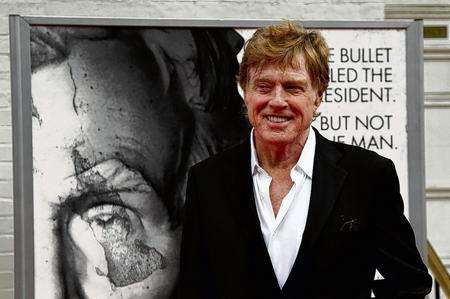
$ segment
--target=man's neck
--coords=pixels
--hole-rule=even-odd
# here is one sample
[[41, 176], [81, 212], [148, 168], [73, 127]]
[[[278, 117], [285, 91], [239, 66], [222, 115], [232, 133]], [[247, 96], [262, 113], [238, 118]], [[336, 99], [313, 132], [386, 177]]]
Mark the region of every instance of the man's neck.
[[260, 166], [270, 174], [282, 171], [290, 171], [298, 161], [305, 145], [309, 132], [308, 128], [295, 142], [287, 144], [268, 144], [263, 142], [254, 134], [254, 140], [255, 148], [258, 159]]

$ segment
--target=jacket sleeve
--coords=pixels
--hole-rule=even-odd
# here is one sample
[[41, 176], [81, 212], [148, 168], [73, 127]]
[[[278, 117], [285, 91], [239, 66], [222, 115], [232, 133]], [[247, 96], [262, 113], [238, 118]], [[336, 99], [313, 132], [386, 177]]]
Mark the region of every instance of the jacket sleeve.
[[424, 298], [431, 290], [432, 281], [416, 247], [414, 233], [408, 221], [403, 213], [404, 211], [403, 201], [399, 189], [399, 182], [394, 165], [390, 159], [379, 168], [380, 169], [374, 178], [375, 193], [373, 214], [375, 219], [374, 231], [375, 251], [375, 264], [377, 269], [385, 279], [374, 281], [373, 291], [377, 298], [384, 299], [392, 298], [413, 299]]
[[204, 242], [202, 235], [201, 219], [200, 210], [201, 212], [200, 200], [197, 194], [197, 186], [194, 171], [191, 167], [188, 177], [185, 206], [180, 254], [180, 268], [177, 292], [177, 298], [182, 299], [194, 299], [208, 298], [208, 267], [206, 263], [206, 253], [203, 246]]

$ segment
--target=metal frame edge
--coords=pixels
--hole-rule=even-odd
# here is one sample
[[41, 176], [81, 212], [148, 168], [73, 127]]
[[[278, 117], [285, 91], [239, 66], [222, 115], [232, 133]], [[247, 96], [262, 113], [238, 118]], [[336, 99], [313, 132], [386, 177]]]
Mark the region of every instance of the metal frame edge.
[[34, 298], [34, 242], [33, 209], [33, 192], [28, 191], [33, 188], [32, 155], [32, 140], [31, 136], [32, 130], [31, 87], [30, 35], [30, 28], [27, 22], [21, 17], [17, 15], [9, 15], [10, 41], [11, 73], [11, 95], [12, 119], [13, 177], [14, 230], [14, 299]]
[[[158, 18], [140, 19], [142, 18], [129, 18], [87, 17], [62, 17], [40, 16], [23, 16], [27, 23], [31, 25], [61, 25], [84, 26], [131, 26], [180, 27], [230, 27], [255, 28], [272, 24], [283, 21], [282, 19], [270, 19], [260, 20], [248, 19], [244, 20], [228, 19], [180, 19]], [[401, 21], [307, 21], [299, 21], [304, 27], [313, 28], [325, 28], [330, 29], [334, 28], [345, 29], [359, 28], [376, 29], [404, 29], [408, 27], [412, 21], [403, 20]]]
[[425, 147], [424, 140], [424, 103], [423, 60], [423, 40], [422, 36], [423, 28], [423, 21], [417, 19], [406, 29], [406, 63], [407, 85], [407, 124], [408, 164], [409, 218], [412, 226], [415, 232], [416, 240], [416, 244], [424, 260], [426, 261], [427, 238], [426, 237], [426, 217], [425, 194], [425, 156], [424, 151]]

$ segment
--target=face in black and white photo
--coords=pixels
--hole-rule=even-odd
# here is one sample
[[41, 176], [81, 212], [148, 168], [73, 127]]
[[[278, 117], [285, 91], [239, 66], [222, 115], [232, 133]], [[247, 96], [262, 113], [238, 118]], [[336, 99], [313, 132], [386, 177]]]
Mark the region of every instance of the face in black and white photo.
[[68, 31], [39, 28], [32, 31], [32, 62], [34, 205], [35, 217], [35, 266], [36, 296], [44, 298], [168, 298], [172, 292], [177, 278], [179, 246], [181, 232], [180, 217], [182, 212], [187, 171], [191, 165], [243, 139], [247, 133], [247, 125], [240, 111], [241, 100], [235, 88], [234, 73], [237, 68], [236, 54], [242, 44], [240, 37], [232, 30], [222, 30], [216, 34], [191, 30], [128, 30], [84, 29]]

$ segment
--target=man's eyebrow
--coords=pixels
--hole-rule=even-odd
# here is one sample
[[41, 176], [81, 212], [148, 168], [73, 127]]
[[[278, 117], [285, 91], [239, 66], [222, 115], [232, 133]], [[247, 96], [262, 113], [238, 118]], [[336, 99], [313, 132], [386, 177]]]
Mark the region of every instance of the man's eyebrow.
[[[77, 175], [77, 179], [85, 185], [88, 186], [94, 183], [96, 187], [107, 191], [109, 190], [118, 191], [151, 192], [150, 184], [143, 177], [140, 172], [128, 166], [116, 159], [109, 159], [96, 165], [89, 170], [81, 174]], [[95, 181], [91, 181], [92, 178]]]
[[[285, 85], [299, 85], [304, 86], [308, 84], [306, 79], [290, 79], [292, 80], [287, 80], [282, 82], [284, 86]], [[271, 83], [275, 81], [270, 77], [259, 77], [254, 80], [254, 83]]]
[[274, 80], [269, 77], [259, 77], [255, 79], [254, 82], [255, 83], [270, 83], [274, 81]]
[[72, 210], [81, 215], [92, 207], [100, 205], [123, 205], [139, 214], [138, 209], [130, 202], [125, 203], [118, 194], [121, 192], [144, 193], [153, 193], [155, 192], [150, 183], [146, 181], [138, 171], [127, 166], [117, 159], [110, 159], [96, 165], [80, 174], [76, 174], [66, 179], [71, 180], [75, 180], [77, 185], [76, 189], [72, 189], [65, 199], [63, 205], [69, 206]]
[[293, 80], [288, 80], [283, 82], [283, 85], [295, 85], [304, 86], [308, 85], [307, 80], [305, 79], [295, 79]]
[[140, 172], [123, 164], [123, 163], [116, 159], [110, 159], [105, 161], [104, 161], [81, 173], [72, 175], [64, 179], [63, 183], [69, 185], [75, 186], [63, 196], [66, 197], [79, 197], [86, 193], [95, 193], [100, 194], [112, 192], [134, 192], [143, 193], [154, 192], [153, 186], [148, 181], [144, 179]]

